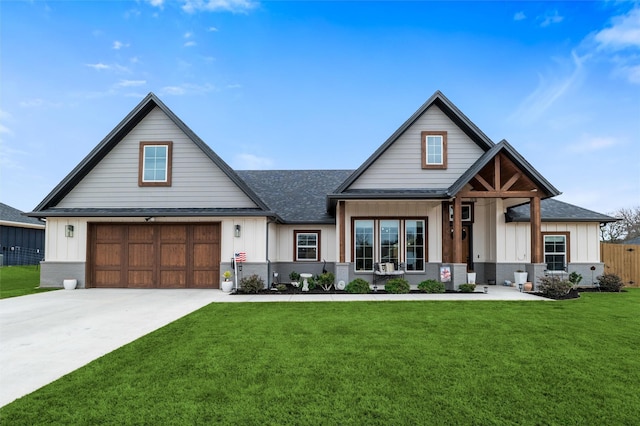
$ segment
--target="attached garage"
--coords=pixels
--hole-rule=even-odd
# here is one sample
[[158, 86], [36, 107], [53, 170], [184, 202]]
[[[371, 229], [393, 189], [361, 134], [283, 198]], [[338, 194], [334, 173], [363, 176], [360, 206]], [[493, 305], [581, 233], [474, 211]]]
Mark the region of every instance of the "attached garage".
[[90, 223], [89, 230], [87, 287], [110, 288], [218, 288], [220, 273], [220, 223], [138, 223], [134, 224]]

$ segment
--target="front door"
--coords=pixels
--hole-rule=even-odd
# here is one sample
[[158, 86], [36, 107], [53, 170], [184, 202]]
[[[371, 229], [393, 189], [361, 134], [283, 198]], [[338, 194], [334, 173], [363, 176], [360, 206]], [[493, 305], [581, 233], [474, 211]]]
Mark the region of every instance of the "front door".
[[473, 264], [472, 241], [472, 224], [462, 224], [462, 249], [463, 257], [467, 265], [467, 271], [473, 271]]

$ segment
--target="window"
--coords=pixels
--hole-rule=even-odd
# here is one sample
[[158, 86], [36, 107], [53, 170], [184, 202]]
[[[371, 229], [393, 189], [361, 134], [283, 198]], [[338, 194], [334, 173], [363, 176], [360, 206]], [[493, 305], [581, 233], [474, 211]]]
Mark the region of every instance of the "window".
[[425, 251], [425, 222], [422, 220], [406, 220], [405, 225], [406, 262], [406, 271], [424, 271]]
[[294, 249], [295, 257], [294, 261], [319, 261], [320, 251], [320, 231], [294, 231], [295, 237], [295, 247]]
[[410, 219], [353, 219], [353, 260], [356, 272], [373, 271], [374, 263], [380, 262], [385, 263], [394, 263], [397, 267], [404, 262], [406, 271], [423, 271], [426, 259], [426, 220]]
[[[462, 204], [461, 209], [461, 220], [464, 222], [473, 222], [473, 208], [471, 204]], [[453, 220], [453, 205], [449, 204], [449, 221], [452, 222]]]
[[566, 271], [566, 267], [569, 259], [568, 243], [568, 233], [564, 233], [560, 234], [543, 234], [544, 248], [544, 261], [547, 266], [547, 270], [552, 271]]
[[422, 169], [447, 169], [447, 131], [423, 131], [421, 133]]
[[139, 186], [171, 186], [172, 143], [173, 142], [140, 142], [139, 175]]
[[374, 220], [356, 220], [354, 228], [355, 229], [354, 244], [355, 254], [354, 258], [356, 271], [373, 271], [373, 260], [374, 252], [373, 248], [374, 240]]

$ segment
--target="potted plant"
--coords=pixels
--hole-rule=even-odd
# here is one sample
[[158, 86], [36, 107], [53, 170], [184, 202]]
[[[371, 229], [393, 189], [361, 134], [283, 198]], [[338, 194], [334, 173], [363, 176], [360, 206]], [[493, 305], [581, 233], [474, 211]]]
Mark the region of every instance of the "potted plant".
[[221, 284], [221, 290], [227, 293], [231, 292], [233, 288], [233, 283], [231, 280], [232, 275], [231, 271], [225, 271], [223, 274], [223, 281]]
[[528, 274], [526, 271], [522, 270], [517, 270], [514, 274], [514, 283], [516, 287], [521, 284], [523, 285], [526, 283]]
[[476, 273], [472, 270], [468, 272], [467, 273], [467, 283], [470, 284], [476, 284]]
[[67, 279], [63, 279], [63, 283], [64, 289], [68, 290], [72, 290], [76, 288], [77, 284], [77, 279], [69, 278], [65, 278]]
[[297, 288], [298, 287], [299, 287], [300, 274], [295, 271], [292, 271], [289, 275], [289, 277], [291, 281], [291, 285]]

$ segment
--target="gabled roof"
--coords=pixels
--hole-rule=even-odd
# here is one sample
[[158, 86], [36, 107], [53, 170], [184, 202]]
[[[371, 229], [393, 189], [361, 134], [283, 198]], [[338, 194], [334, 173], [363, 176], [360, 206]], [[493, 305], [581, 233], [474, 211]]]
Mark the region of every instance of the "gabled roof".
[[360, 177], [416, 120], [418, 120], [431, 106], [436, 105], [450, 119], [472, 140], [485, 151], [494, 146], [494, 143], [465, 115], [447, 98], [440, 91], [436, 91], [410, 118], [406, 121], [350, 176], [336, 189], [335, 193], [342, 193]]
[[[618, 221], [612, 217], [589, 210], [567, 203], [553, 199], [541, 200], [541, 218], [543, 222], [594, 222], [605, 223]], [[530, 203], [526, 203], [518, 206], [511, 207], [507, 209], [506, 218], [507, 222], [530, 222]]]
[[325, 203], [327, 194], [331, 193], [354, 170], [246, 170], [237, 172], [247, 183], [281, 219], [283, 223], [300, 224], [306, 223], [323, 224], [335, 224], [335, 218], [328, 213]]
[[504, 138], [503, 140], [484, 153], [447, 191], [449, 197], [455, 196], [475, 176], [492, 160], [500, 153], [503, 153], [533, 181], [536, 185], [545, 191], [545, 198], [562, 194], [542, 176], [533, 166], [510, 145]]
[[44, 229], [45, 225], [42, 221], [28, 217], [24, 216], [21, 211], [3, 203], [0, 203], [0, 225], [9, 226], [19, 227], [40, 228]]
[[87, 155], [60, 183], [59, 183], [29, 215], [34, 216], [43, 216], [42, 212], [54, 207], [138, 124], [156, 107], [163, 111], [184, 134], [208, 156], [213, 163], [224, 173], [261, 209], [268, 215], [270, 214], [268, 207], [262, 201], [231, 168], [154, 94], [150, 93]]

